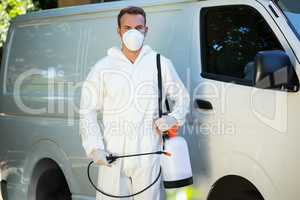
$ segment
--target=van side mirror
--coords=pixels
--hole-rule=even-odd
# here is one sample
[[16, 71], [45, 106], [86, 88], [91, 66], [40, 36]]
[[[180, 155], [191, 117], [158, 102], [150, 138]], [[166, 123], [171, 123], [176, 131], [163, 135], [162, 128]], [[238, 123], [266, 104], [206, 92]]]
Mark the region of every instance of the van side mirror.
[[254, 86], [258, 88], [267, 89], [275, 89], [286, 90], [292, 92], [297, 92], [299, 89], [299, 81], [294, 69], [288, 56], [284, 51], [280, 50], [272, 50], [270, 51], [262, 51], [257, 53], [255, 59], [255, 71], [253, 79]]

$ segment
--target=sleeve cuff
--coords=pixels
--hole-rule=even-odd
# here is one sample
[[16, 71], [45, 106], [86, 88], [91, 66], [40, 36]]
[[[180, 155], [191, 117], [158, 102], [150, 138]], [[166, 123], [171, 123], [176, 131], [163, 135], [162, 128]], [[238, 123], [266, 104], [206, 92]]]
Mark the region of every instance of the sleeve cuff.
[[89, 143], [87, 143], [83, 144], [83, 146], [85, 150], [87, 156], [89, 156], [94, 149], [99, 149], [104, 150], [104, 148], [105, 150], [104, 145], [102, 141], [101, 142], [95, 143], [93, 141], [93, 144]]

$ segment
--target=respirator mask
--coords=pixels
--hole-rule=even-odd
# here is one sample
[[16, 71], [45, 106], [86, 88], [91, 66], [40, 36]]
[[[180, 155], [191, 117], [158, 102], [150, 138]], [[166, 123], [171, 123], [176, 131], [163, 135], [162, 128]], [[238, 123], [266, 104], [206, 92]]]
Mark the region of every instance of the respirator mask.
[[135, 29], [130, 29], [123, 34], [122, 39], [125, 45], [128, 49], [132, 51], [136, 51], [142, 47], [144, 39], [144, 35], [139, 31]]

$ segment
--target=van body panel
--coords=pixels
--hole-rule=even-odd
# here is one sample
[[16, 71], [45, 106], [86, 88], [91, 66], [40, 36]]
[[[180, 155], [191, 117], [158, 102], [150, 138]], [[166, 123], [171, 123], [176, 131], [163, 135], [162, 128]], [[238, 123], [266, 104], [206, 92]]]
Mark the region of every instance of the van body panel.
[[[298, 184], [296, 179], [291, 180], [292, 174], [299, 178], [298, 166], [299, 168], [298, 156], [296, 148], [297, 142], [294, 143], [290, 141], [298, 141], [299, 137], [294, 131], [296, 123], [294, 114], [297, 109], [295, 102], [299, 97], [299, 93], [288, 93], [279, 91], [256, 89], [251, 86], [246, 86], [207, 79], [202, 77], [197, 82], [193, 84], [194, 99], [201, 98], [212, 103], [213, 111], [207, 111], [196, 108], [192, 109], [193, 117], [200, 126], [207, 126], [201, 134], [199, 141], [204, 139], [203, 143], [208, 152], [207, 165], [209, 169], [210, 175], [209, 179], [211, 184], [215, 183], [220, 177], [227, 175], [238, 175], [245, 177], [253, 183], [261, 193], [265, 199], [297, 199], [294, 192], [297, 190], [294, 186]], [[269, 8], [269, 2], [265, 1], [250, 1], [210, 1], [200, 2], [194, 8], [200, 12], [202, 8], [219, 6], [240, 5], [246, 5], [255, 8], [263, 17], [269, 25], [284, 49], [289, 56], [297, 72], [298, 72], [299, 65], [296, 52], [291, 43], [293, 37], [295, 36], [290, 28], [282, 30], [281, 24], [275, 21]], [[199, 55], [201, 51], [193, 54], [194, 63], [201, 69], [202, 64]], [[197, 29], [193, 31], [197, 38], [195, 43], [201, 44], [200, 38], [201, 34], [200, 27], [197, 23]], [[285, 167], [290, 161], [294, 164], [288, 164], [289, 168], [288, 173]], [[195, 150], [195, 156], [200, 153]], [[217, 126], [217, 131], [212, 129]], [[291, 37], [291, 41], [286, 39]], [[200, 32], [200, 36], [196, 34]]]

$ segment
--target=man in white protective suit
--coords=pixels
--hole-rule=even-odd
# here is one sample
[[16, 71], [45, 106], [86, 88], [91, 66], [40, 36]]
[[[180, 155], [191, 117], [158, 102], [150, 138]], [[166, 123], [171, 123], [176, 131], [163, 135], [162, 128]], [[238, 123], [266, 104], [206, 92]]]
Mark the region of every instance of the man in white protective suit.
[[[110, 164], [105, 157], [109, 154], [118, 155], [135, 154], [162, 150], [162, 134], [167, 130], [180, 127], [184, 124], [186, 115], [189, 110], [189, 104], [190, 98], [187, 90], [175, 70], [171, 61], [165, 57], [161, 56], [162, 83], [163, 89], [163, 103], [167, 95], [169, 101], [173, 102], [170, 114], [158, 118], [158, 95], [156, 57], [156, 52], [150, 46], [142, 44], [149, 28], [146, 25], [146, 15], [142, 8], [130, 6], [121, 10], [118, 16], [118, 26], [117, 31], [121, 40], [121, 48], [115, 47], [108, 49], [107, 56], [98, 61], [91, 69], [82, 87], [80, 107], [80, 132], [83, 146], [87, 155], [91, 159], [99, 166], [98, 181], [98, 188], [110, 194], [117, 195], [128, 195], [138, 192], [152, 183], [158, 175], [160, 167], [160, 155], [155, 154], [145, 156], [122, 158]], [[161, 185], [160, 180], [142, 194], [124, 199], [145, 200], [161, 200]], [[101, 200], [116, 199], [97, 192], [96, 199]], [[101, 120], [96, 120], [99, 113]]]

